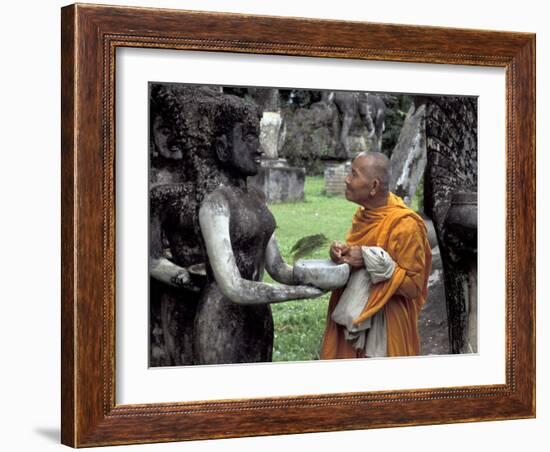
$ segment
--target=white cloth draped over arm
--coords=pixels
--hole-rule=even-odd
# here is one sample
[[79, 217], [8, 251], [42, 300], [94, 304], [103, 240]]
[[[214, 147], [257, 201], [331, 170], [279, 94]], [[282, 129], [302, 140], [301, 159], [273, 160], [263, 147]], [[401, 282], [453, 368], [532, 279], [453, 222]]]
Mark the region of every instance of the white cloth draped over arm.
[[223, 295], [236, 303], [248, 305], [272, 303], [297, 299], [314, 298], [323, 294], [322, 290], [309, 286], [292, 286], [280, 284], [272, 284], [244, 279], [241, 275], [232, 249], [229, 226], [230, 211], [224, 197], [220, 194], [214, 192], [205, 199], [199, 211], [199, 221], [209, 260], [213, 273], [219, 288]]
[[353, 320], [360, 316], [369, 298], [371, 285], [387, 280], [393, 275], [396, 264], [386, 251], [379, 247], [371, 247], [361, 246], [365, 267], [355, 271], [351, 276], [332, 314], [332, 320], [345, 327], [346, 339], [353, 341], [355, 349], [365, 349], [365, 356], [378, 357], [386, 356], [387, 346], [384, 310], [382, 310], [358, 325], [353, 325]]
[[373, 284], [384, 281], [391, 278], [395, 269], [396, 264], [388, 253], [382, 248], [374, 246], [370, 247], [365, 246], [361, 247], [365, 268], [369, 274]]

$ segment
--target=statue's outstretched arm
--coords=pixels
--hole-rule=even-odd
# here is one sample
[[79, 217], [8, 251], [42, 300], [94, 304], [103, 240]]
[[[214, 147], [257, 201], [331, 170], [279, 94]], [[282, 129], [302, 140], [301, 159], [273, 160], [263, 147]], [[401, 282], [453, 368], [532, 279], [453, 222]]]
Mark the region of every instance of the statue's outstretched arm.
[[192, 283], [189, 272], [183, 267], [177, 265], [164, 257], [158, 258], [151, 258], [149, 270], [151, 276], [157, 280], [175, 287], [179, 287], [194, 291], [199, 291], [200, 289]]
[[154, 216], [151, 221], [151, 235], [149, 269], [150, 276], [162, 282], [175, 287], [179, 287], [194, 291], [200, 290], [192, 282], [188, 271], [184, 268], [172, 262], [163, 255], [160, 220]]
[[288, 285], [299, 284], [293, 274], [293, 267], [287, 264], [282, 256], [274, 233], [270, 239], [267, 246], [265, 261], [265, 268], [271, 277], [277, 281]]
[[320, 296], [323, 292], [316, 288], [309, 286], [293, 286], [281, 284], [272, 284], [249, 280], [242, 278], [232, 250], [229, 227], [230, 212], [225, 198], [220, 193], [212, 193], [204, 201], [199, 211], [199, 221], [209, 260], [216, 281], [222, 293], [233, 302], [248, 305], [273, 303], [297, 299], [314, 298]]

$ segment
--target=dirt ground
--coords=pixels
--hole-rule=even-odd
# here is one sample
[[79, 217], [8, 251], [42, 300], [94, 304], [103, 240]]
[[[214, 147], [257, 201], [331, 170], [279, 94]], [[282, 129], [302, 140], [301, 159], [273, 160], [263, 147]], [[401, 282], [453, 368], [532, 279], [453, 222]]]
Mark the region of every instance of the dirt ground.
[[448, 334], [448, 329], [447, 314], [445, 300], [445, 292], [443, 280], [443, 272], [439, 248], [436, 246], [432, 251], [432, 270], [429, 281], [428, 295], [428, 299], [421, 312], [419, 320], [419, 328], [421, 339], [421, 355], [438, 355], [450, 353], [450, 348]]

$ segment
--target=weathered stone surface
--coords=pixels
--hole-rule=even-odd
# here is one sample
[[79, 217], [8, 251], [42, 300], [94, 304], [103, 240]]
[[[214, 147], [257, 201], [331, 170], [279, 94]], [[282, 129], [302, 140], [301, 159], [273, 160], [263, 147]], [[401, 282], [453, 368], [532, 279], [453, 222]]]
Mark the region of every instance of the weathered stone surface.
[[408, 112], [401, 131], [399, 138], [391, 156], [392, 177], [390, 183], [390, 190], [405, 200], [406, 204], [410, 206], [412, 199], [423, 176], [427, 161], [426, 141], [425, 132], [425, 105], [420, 105], [416, 110], [413, 102]]
[[350, 274], [350, 268], [348, 264], [337, 264], [329, 259], [309, 259], [305, 260], [298, 260], [295, 264], [293, 270], [294, 276], [305, 283], [310, 284], [323, 289], [332, 290], [343, 287], [347, 284]]
[[150, 334], [150, 352], [149, 363], [150, 367], [165, 366], [194, 365], [194, 355], [193, 351], [194, 333], [193, 327], [199, 298], [199, 294], [188, 290], [167, 286], [150, 277], [150, 316], [149, 320]]
[[279, 159], [275, 160], [263, 160], [262, 165], [257, 175], [248, 178], [248, 187], [254, 187], [263, 193], [268, 203], [289, 202], [300, 201], [304, 199], [305, 173], [305, 168], [289, 167], [285, 159]]
[[278, 159], [279, 145], [281, 142], [282, 123], [283, 123], [280, 113], [274, 112], [266, 112], [263, 113], [260, 126], [260, 143], [264, 153], [263, 158], [272, 159]]
[[247, 90], [249, 94], [254, 101], [258, 106], [261, 112], [280, 112], [280, 103], [279, 90], [274, 88], [263, 88], [249, 87]]
[[[209, 269], [198, 221], [198, 210], [206, 196], [222, 184], [239, 189], [245, 189], [246, 177], [241, 174], [256, 157], [234, 154], [249, 152], [242, 145], [250, 146], [251, 137], [259, 137], [260, 115], [256, 105], [238, 97], [222, 94], [220, 90], [169, 84], [153, 84], [151, 88], [150, 174], [151, 258], [165, 257], [177, 266], [188, 269], [206, 261], [208, 277], [195, 281], [200, 288], [212, 287], [212, 274]], [[243, 307], [232, 310], [226, 306], [217, 306], [217, 298], [209, 299], [204, 290], [199, 303], [199, 295], [193, 291], [174, 288], [152, 279], [150, 293], [150, 365], [155, 366], [191, 364], [210, 362], [206, 350], [217, 349], [218, 339], [225, 343], [223, 350], [233, 349], [230, 359], [240, 362], [270, 359], [273, 335], [271, 314], [268, 307], [258, 308]], [[258, 280], [261, 271], [262, 254], [272, 231], [260, 225], [259, 230], [267, 236], [262, 240], [250, 236], [252, 215], [250, 209], [237, 208], [239, 216], [231, 227], [242, 229], [234, 234], [237, 265], [243, 277]], [[250, 201], [246, 191], [240, 195], [240, 203]], [[216, 339], [215, 332], [221, 332], [230, 334], [226, 337]], [[235, 334], [234, 327], [247, 330], [242, 334]], [[266, 206], [254, 193], [255, 202]], [[197, 332], [196, 325], [206, 330]], [[204, 342], [205, 338], [212, 341], [211, 345]], [[225, 298], [222, 303], [233, 304]], [[227, 317], [219, 315], [227, 310]], [[238, 123], [239, 136], [235, 136]], [[256, 141], [256, 153], [260, 144]], [[237, 326], [235, 315], [240, 319]], [[219, 362], [228, 362], [225, 357]]]
[[196, 339], [194, 343], [197, 360], [196, 364], [222, 364], [256, 362], [268, 362], [272, 361], [273, 337], [273, 322], [270, 305], [244, 306], [229, 302], [221, 293], [216, 285], [209, 285], [201, 298], [195, 322]]
[[[432, 218], [437, 233], [444, 270], [451, 348], [453, 353], [477, 352], [477, 333], [474, 329], [477, 305], [477, 225], [470, 220], [477, 216], [477, 101], [474, 97], [426, 97], [426, 135], [428, 160], [424, 183], [424, 211]], [[467, 193], [471, 202], [466, 206], [460, 193]]]
[[346, 162], [326, 162], [325, 167], [324, 174], [325, 190], [327, 195], [333, 195], [344, 196], [345, 192], [345, 179], [350, 171], [351, 165], [351, 160]]
[[364, 139], [359, 141], [363, 147], [358, 151], [372, 151], [381, 152], [382, 148], [382, 135], [384, 131], [385, 105], [381, 98], [373, 94], [362, 92], [335, 91], [332, 96], [328, 96], [336, 106], [339, 113], [339, 129], [338, 144], [336, 150], [336, 156], [346, 159], [352, 158], [353, 150], [350, 145], [350, 133], [353, 123], [359, 122], [364, 128], [366, 133], [360, 135]]
[[181, 267], [185, 267], [204, 262], [205, 256], [202, 247], [196, 214], [198, 208], [196, 186], [189, 182], [177, 184], [158, 184], [151, 187], [149, 200], [150, 204], [150, 257], [160, 257], [168, 250], [172, 261]]
[[[196, 220], [197, 200], [200, 196], [194, 183], [194, 167], [188, 164], [197, 148], [196, 144], [201, 135], [192, 117], [193, 113], [189, 107], [190, 97], [202, 98], [209, 95], [203, 90], [167, 84], [155, 84], [150, 86], [150, 169], [149, 173], [150, 187], [149, 205], [150, 223], [150, 259], [165, 257], [183, 269], [206, 260]], [[184, 288], [172, 287], [151, 277], [149, 288], [150, 345], [149, 364], [153, 367], [193, 364], [193, 323], [199, 297], [198, 293]], [[204, 285], [204, 281], [200, 281], [198, 286]]]
[[[234, 302], [220, 292], [219, 285], [207, 261], [207, 274], [208, 282], [199, 302], [195, 319], [195, 330], [194, 351], [197, 364], [213, 364], [270, 361], [273, 347], [273, 321], [270, 307], [266, 304], [244, 305]], [[225, 199], [229, 208], [229, 236], [236, 264], [242, 278], [253, 281], [261, 281], [267, 244], [275, 229], [276, 224], [261, 195], [255, 191], [232, 186], [225, 186], [215, 191]]]
[[292, 108], [284, 108], [282, 112], [286, 130], [286, 138], [280, 154], [283, 158], [287, 158], [293, 166], [305, 166], [309, 173], [320, 174], [324, 168], [321, 160], [328, 159], [345, 161], [355, 154], [363, 151], [381, 149], [381, 139], [384, 128], [384, 105], [382, 100], [375, 95], [364, 93], [332, 92], [324, 92], [321, 100], [306, 107]]
[[309, 173], [320, 173], [322, 169], [321, 158], [328, 157], [332, 155], [336, 146], [335, 133], [336, 108], [323, 102], [319, 102], [308, 108], [299, 108], [295, 109], [285, 108], [282, 112], [286, 130], [286, 137], [280, 152], [280, 157], [286, 158], [292, 166], [301, 167], [306, 167]]
[[451, 204], [444, 222], [443, 233], [447, 255], [446, 266], [454, 272], [453, 283], [452, 287], [457, 287], [456, 291], [460, 292], [461, 298], [453, 294], [447, 301], [462, 301], [459, 306], [461, 315], [459, 319], [462, 330], [462, 342], [461, 353], [477, 353], [477, 213], [477, 192], [457, 192], [452, 195]]
[[[150, 238], [149, 255], [152, 260], [163, 256], [182, 268], [187, 268], [195, 264], [203, 263], [205, 259], [201, 238], [197, 234], [198, 226], [194, 215], [197, 207], [195, 185], [190, 183], [170, 183], [168, 184], [156, 184], [150, 188]], [[194, 364], [193, 347], [193, 324], [199, 297], [199, 289], [204, 286], [204, 279], [195, 281], [197, 290], [170, 286], [151, 277], [149, 286], [150, 338], [150, 366], [172, 366]]]

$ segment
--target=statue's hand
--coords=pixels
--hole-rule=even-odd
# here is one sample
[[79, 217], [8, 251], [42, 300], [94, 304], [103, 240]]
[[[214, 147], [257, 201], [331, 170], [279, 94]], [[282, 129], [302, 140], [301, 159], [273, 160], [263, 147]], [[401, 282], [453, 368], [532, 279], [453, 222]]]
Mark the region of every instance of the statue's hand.
[[316, 287], [303, 285], [304, 286], [295, 286], [296, 289], [298, 293], [296, 298], [308, 299], [315, 298], [317, 298], [327, 292], [323, 290]]
[[191, 284], [191, 279], [188, 271], [184, 269], [182, 269], [179, 273], [171, 278], [171, 283], [176, 286], [179, 287], [185, 287]]

